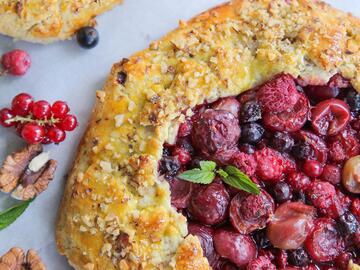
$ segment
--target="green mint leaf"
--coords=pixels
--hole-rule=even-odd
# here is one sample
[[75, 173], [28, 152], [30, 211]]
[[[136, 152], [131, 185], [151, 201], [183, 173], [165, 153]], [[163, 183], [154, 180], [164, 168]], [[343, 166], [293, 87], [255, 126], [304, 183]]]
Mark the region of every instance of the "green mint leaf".
[[216, 167], [216, 163], [212, 161], [200, 161], [200, 164], [201, 170], [208, 171], [214, 171]]
[[222, 177], [223, 181], [229, 185], [247, 192], [252, 193], [258, 195], [260, 192], [260, 190], [256, 184], [245, 174], [235, 167], [233, 166], [226, 166], [225, 171], [228, 175], [228, 177]]
[[223, 169], [219, 169], [218, 171], [217, 169], [217, 173], [223, 178], [227, 178], [229, 176], [227, 172], [226, 173]]
[[11, 207], [4, 211], [0, 213], [0, 231], [4, 229], [14, 222], [27, 208], [29, 205], [33, 200], [32, 198], [32, 200], [24, 201], [16, 205]]
[[199, 169], [193, 169], [184, 172], [177, 176], [180, 179], [188, 181], [193, 183], [204, 184], [211, 184], [215, 177], [215, 173], [212, 171], [203, 170]]

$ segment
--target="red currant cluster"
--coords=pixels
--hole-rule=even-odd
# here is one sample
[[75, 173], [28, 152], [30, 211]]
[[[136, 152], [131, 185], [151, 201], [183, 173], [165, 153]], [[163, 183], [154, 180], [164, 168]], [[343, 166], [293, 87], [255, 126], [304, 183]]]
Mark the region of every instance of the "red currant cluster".
[[77, 125], [77, 120], [74, 115], [68, 114], [70, 110], [66, 102], [62, 101], [57, 101], [50, 105], [50, 103], [44, 100], [34, 101], [33, 97], [25, 93], [21, 93], [13, 98], [11, 108], [12, 109], [4, 108], [0, 110], [0, 125], [6, 127], [10, 127], [14, 126], [23, 139], [30, 144], [39, 143], [47, 144], [50, 143], [61, 143], [66, 137], [66, 131], [73, 131]]
[[27, 72], [31, 65], [31, 59], [28, 53], [22, 50], [16, 49], [3, 54], [1, 58], [1, 64], [4, 70], [0, 71], [0, 75], [7, 73], [17, 76], [19, 76], [23, 75]]

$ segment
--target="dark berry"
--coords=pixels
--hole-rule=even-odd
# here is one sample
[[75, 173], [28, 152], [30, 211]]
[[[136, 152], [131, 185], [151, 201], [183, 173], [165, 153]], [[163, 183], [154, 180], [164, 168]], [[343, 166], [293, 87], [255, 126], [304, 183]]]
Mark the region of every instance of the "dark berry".
[[163, 156], [170, 156], [172, 151], [171, 150], [170, 148], [166, 147], [164, 147], [163, 150]]
[[125, 85], [127, 77], [127, 73], [123, 71], [119, 71], [121, 72], [118, 72], [117, 79], [118, 83], [122, 85]]
[[51, 108], [51, 111], [54, 117], [58, 118], [62, 118], [65, 117], [70, 110], [66, 102], [62, 101], [57, 101], [55, 102], [54, 102]]
[[244, 143], [255, 144], [261, 140], [264, 134], [265, 129], [259, 124], [257, 123], [249, 123], [242, 125], [241, 140]]
[[348, 235], [353, 234], [357, 231], [359, 227], [359, 223], [354, 215], [350, 212], [347, 212], [340, 216], [338, 225], [339, 225], [340, 230], [344, 236]]
[[190, 121], [185, 121], [185, 122], [180, 124], [179, 127], [178, 133], [178, 137], [185, 137], [189, 135], [190, 135], [192, 127], [192, 125]]
[[197, 157], [193, 157], [190, 162], [188, 166], [189, 166], [190, 169], [199, 168], [200, 168], [200, 163], [202, 160], [201, 158]]
[[177, 141], [176, 146], [181, 148], [183, 149], [191, 155], [195, 154], [194, 153], [194, 149], [191, 143], [188, 139], [184, 138], [179, 138]]
[[271, 244], [268, 238], [267, 237], [266, 231], [264, 228], [263, 230], [259, 230], [254, 232], [253, 238], [255, 241], [259, 249], [263, 249], [267, 248], [271, 246]]
[[359, 113], [360, 111], [360, 94], [356, 91], [352, 89], [348, 92], [348, 93], [345, 100], [349, 106], [351, 111], [357, 113]]
[[305, 142], [299, 142], [293, 147], [292, 152], [293, 156], [298, 159], [300, 160], [313, 159], [315, 155], [315, 152], [313, 148], [309, 143]]
[[77, 35], [77, 39], [78, 43], [82, 48], [89, 49], [93, 48], [98, 44], [99, 40], [99, 36], [98, 31], [93, 27], [87, 26], [78, 30]]
[[15, 116], [10, 109], [5, 108], [0, 110], [0, 125], [2, 125], [4, 127], [10, 127], [14, 125], [16, 123], [14, 122], [9, 122], [7, 121], [11, 119]]
[[180, 163], [176, 157], [163, 157], [160, 161], [160, 172], [166, 176], [167, 178], [171, 178], [178, 174], [180, 167]]
[[34, 101], [33, 102], [33, 97], [30, 95], [25, 93], [21, 93], [14, 97], [12, 101], [12, 106], [11, 108], [13, 113], [20, 116], [26, 116], [29, 112], [30, 111]]
[[254, 146], [250, 144], [241, 144], [239, 145], [239, 149], [242, 153], [243, 152], [247, 154], [253, 154], [255, 151], [256, 150]]
[[291, 249], [288, 253], [288, 261], [291, 265], [296, 266], [301, 266], [299, 267], [306, 266], [310, 261], [310, 260], [309, 256], [305, 250], [301, 248], [300, 249], [292, 250]]
[[240, 117], [241, 122], [245, 123], [250, 122], [254, 122], [261, 119], [261, 107], [259, 103], [255, 101], [249, 101], [245, 103], [244, 103], [242, 107], [241, 106]]
[[282, 181], [273, 186], [271, 194], [276, 202], [278, 203], [282, 203], [284, 202], [292, 199], [292, 193], [289, 185], [285, 182]]
[[273, 137], [271, 141], [271, 147], [280, 152], [287, 152], [291, 150], [294, 145], [294, 140], [288, 133], [284, 132], [275, 132]]
[[31, 61], [30, 57], [26, 52], [22, 50], [17, 49], [12, 51], [11, 51], [4, 54], [1, 59], [1, 63], [4, 69], [4, 70], [13, 75], [20, 76], [25, 74], [30, 67], [31, 65]]

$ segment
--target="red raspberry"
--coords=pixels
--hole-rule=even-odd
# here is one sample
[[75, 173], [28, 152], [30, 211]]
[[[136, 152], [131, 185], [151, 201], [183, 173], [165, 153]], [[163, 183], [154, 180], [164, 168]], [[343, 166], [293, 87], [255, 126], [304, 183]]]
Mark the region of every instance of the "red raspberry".
[[289, 155], [285, 153], [285, 155], [283, 152], [282, 157], [283, 155], [284, 165], [284, 173], [289, 173], [296, 172], [297, 170], [297, 165], [295, 160]]
[[178, 137], [185, 137], [189, 135], [190, 135], [192, 127], [191, 123], [190, 121], [186, 121], [186, 122], [180, 124], [178, 132]]
[[352, 201], [350, 209], [352, 213], [356, 217], [359, 222], [360, 222], [360, 199], [356, 198]]
[[258, 99], [262, 106], [264, 110], [268, 112], [280, 112], [288, 110], [292, 108], [297, 102], [299, 98], [299, 94], [296, 88], [294, 80], [290, 75], [284, 74], [280, 74], [275, 77], [271, 80], [267, 82], [259, 88], [257, 95], [258, 95]]
[[359, 141], [356, 136], [356, 132], [351, 128], [347, 128], [335, 136], [329, 137], [329, 149], [330, 159], [337, 163], [342, 162], [350, 158], [359, 154], [360, 152], [360, 146]]
[[287, 181], [290, 185], [294, 191], [305, 191], [310, 184], [311, 182], [309, 177], [303, 173], [301, 172], [293, 172], [288, 175]]
[[20, 76], [25, 74], [30, 67], [31, 65], [31, 61], [30, 57], [26, 52], [22, 50], [17, 49], [6, 53], [2, 56], [1, 63], [5, 71], [6, 71], [13, 75]]
[[335, 141], [329, 145], [329, 158], [334, 162], [339, 163], [345, 161], [346, 157], [345, 149], [343, 147], [340, 141]]
[[336, 195], [336, 191], [333, 185], [327, 182], [319, 181], [315, 181], [310, 184], [306, 191], [306, 193], [309, 198], [309, 199], [314, 206], [320, 209], [328, 209], [334, 202], [334, 198]]
[[267, 181], [275, 181], [280, 180], [284, 170], [284, 161], [280, 153], [272, 149], [266, 147], [262, 149], [255, 152], [254, 156], [257, 163], [258, 164], [256, 172], [257, 174], [262, 180]]
[[329, 164], [328, 164], [324, 166], [323, 171], [321, 177], [322, 180], [325, 181], [329, 182], [334, 185], [339, 184], [341, 180], [341, 171], [339, 167], [335, 165]]
[[173, 156], [177, 157], [177, 158], [181, 164], [185, 165], [186, 164], [191, 160], [191, 156], [189, 152], [185, 149], [180, 147], [175, 147], [172, 153]]
[[257, 164], [253, 155], [251, 155], [241, 152], [236, 152], [232, 157], [229, 163], [235, 166], [240, 170], [249, 176], [251, 176], [255, 173]]
[[276, 270], [276, 266], [273, 264], [272, 263], [268, 257], [264, 256], [261, 256], [257, 258], [252, 260], [248, 265], [246, 269], [249, 270]]

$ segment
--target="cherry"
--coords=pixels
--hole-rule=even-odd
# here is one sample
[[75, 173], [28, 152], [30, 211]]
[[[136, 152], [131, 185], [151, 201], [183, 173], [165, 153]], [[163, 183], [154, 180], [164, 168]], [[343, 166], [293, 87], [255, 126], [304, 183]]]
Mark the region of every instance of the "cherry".
[[41, 100], [36, 102], [35, 102], [32, 107], [32, 113], [35, 118], [40, 119], [44, 119], [49, 117], [50, 115], [51, 108], [50, 104], [46, 101], [45, 100]]
[[192, 197], [193, 184], [187, 181], [176, 179], [178, 178], [174, 178], [169, 180], [171, 195], [171, 203], [175, 208], [179, 209], [183, 209], [188, 207], [190, 201], [191, 195]]
[[310, 231], [312, 227], [315, 214], [315, 209], [311, 206], [306, 205], [300, 202], [286, 202], [279, 206], [276, 210], [267, 227], [267, 236], [270, 241], [275, 247], [287, 250], [290, 249], [296, 249], [300, 247], [304, 242]]
[[310, 177], [311, 177], [315, 178], [320, 176], [322, 174], [323, 170], [323, 166], [320, 162], [313, 160], [306, 160], [303, 165], [303, 168], [302, 168], [305, 174], [306, 174]]
[[25, 124], [21, 131], [21, 135], [24, 140], [30, 144], [33, 144], [41, 142], [44, 138], [45, 134], [44, 128], [34, 123], [29, 123]]
[[15, 116], [10, 109], [5, 108], [0, 110], [0, 125], [2, 125], [4, 127], [10, 127], [15, 125], [15, 122], [6, 122], [6, 121], [11, 119]]
[[21, 93], [14, 97], [12, 101], [12, 108], [11, 108], [13, 113], [20, 116], [26, 116], [29, 112], [30, 111], [34, 101], [33, 102], [33, 97], [30, 95], [25, 93]]
[[350, 111], [348, 105], [344, 101], [337, 99], [333, 98], [321, 102], [316, 105], [312, 110], [311, 122], [312, 126], [316, 133], [320, 135], [325, 135], [332, 136], [337, 134], [344, 129], [349, 122], [350, 118]]
[[217, 101], [212, 105], [212, 108], [216, 110], [222, 110], [227, 111], [231, 113], [235, 116], [238, 117], [240, 109], [240, 104], [237, 100], [236, 98], [232, 97], [226, 97], [228, 98], [224, 98]]
[[1, 63], [5, 71], [6, 71], [13, 75], [20, 76], [25, 74], [30, 67], [31, 65], [31, 60], [29, 55], [25, 51], [17, 49], [14, 50], [6, 53], [2, 56]]
[[333, 219], [327, 218], [318, 218], [314, 223], [314, 228], [313, 230], [305, 242], [305, 247], [312, 259], [316, 261], [321, 263], [333, 261], [344, 249], [344, 242], [339, 233], [336, 223]]
[[325, 85], [318, 85], [314, 86], [308, 86], [304, 88], [306, 94], [313, 103], [317, 103], [328, 99], [337, 97], [338, 96], [340, 92], [338, 88]]
[[60, 126], [63, 130], [68, 131], [72, 131], [76, 128], [77, 124], [77, 118], [73, 115], [66, 115], [62, 120], [60, 123]]
[[65, 117], [70, 110], [66, 102], [62, 101], [58, 101], [54, 102], [51, 108], [51, 111], [55, 118], [61, 118]]
[[51, 142], [55, 143], [59, 143], [65, 140], [66, 136], [66, 133], [61, 129], [57, 127], [50, 127], [47, 132], [47, 136]]
[[256, 246], [254, 242], [250, 236], [244, 235], [236, 232], [230, 229], [218, 229], [214, 234], [214, 242], [215, 248], [222, 258], [226, 258], [235, 264], [239, 267], [246, 266], [250, 261], [256, 257], [257, 251]]

